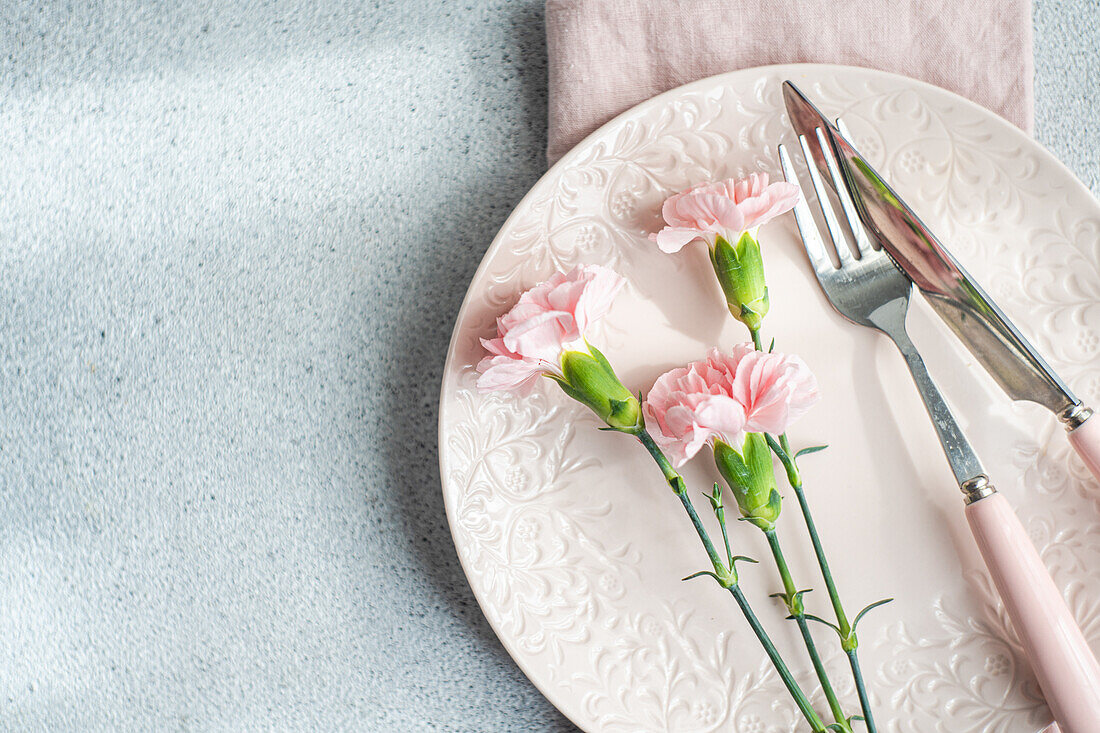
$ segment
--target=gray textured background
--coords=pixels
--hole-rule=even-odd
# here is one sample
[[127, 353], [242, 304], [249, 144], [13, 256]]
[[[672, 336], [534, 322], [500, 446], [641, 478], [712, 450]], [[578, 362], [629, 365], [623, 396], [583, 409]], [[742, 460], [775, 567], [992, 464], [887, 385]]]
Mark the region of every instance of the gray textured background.
[[[287, 4], [252, 1], [186, 3], [4, 3], [0, 8], [0, 496], [0, 725], [6, 729], [345, 729], [412, 731], [555, 731], [571, 729], [515, 668], [482, 618], [461, 573], [444, 518], [435, 450], [436, 398], [449, 331], [469, 278], [497, 228], [544, 168], [546, 69], [541, 3], [497, 1]], [[1100, 183], [1100, 25], [1094, 0], [1036, 2], [1037, 136], [1093, 187]]]

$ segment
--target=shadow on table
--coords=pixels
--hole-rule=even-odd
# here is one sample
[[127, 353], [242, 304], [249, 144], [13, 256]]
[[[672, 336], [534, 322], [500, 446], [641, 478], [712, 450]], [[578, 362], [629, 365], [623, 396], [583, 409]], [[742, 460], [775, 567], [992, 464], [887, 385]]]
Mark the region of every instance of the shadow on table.
[[[502, 129], [487, 130], [482, 134], [507, 136], [480, 150], [472, 147], [449, 197], [424, 211], [411, 211], [408, 276], [400, 285], [403, 301], [398, 313], [399, 322], [388, 330], [392, 342], [380, 346], [389, 356], [379, 382], [386, 388], [384, 424], [390, 433], [380, 438], [386, 474], [379, 482], [405, 528], [405, 550], [414, 557], [435, 594], [475, 633], [487, 652], [520, 675], [484, 617], [463, 574], [447, 523], [439, 477], [437, 458], [438, 395], [451, 331], [467, 287], [487, 247], [515, 205], [545, 170], [546, 120], [546, 53], [542, 1], [538, 0], [513, 8], [501, 63], [481, 63], [476, 67], [485, 77], [478, 86], [485, 89], [514, 77], [520, 85], [519, 118], [508, 108], [498, 116], [513, 115], [513, 119], [496, 120]], [[541, 717], [552, 731], [573, 731], [577, 729], [541, 697], [546, 709]], [[436, 169], [437, 162], [424, 159], [425, 165]]]

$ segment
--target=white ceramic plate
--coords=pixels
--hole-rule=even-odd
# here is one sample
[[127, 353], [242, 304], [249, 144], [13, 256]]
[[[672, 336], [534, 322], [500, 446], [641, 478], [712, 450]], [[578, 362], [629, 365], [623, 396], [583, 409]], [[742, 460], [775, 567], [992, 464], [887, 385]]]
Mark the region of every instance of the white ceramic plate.
[[[781, 102], [780, 81], [794, 79], [828, 114], [844, 116], [860, 148], [894, 184], [1084, 399], [1100, 399], [1100, 205], [1063, 166], [1018, 129], [958, 96], [899, 76], [838, 66], [796, 65], [751, 69], [707, 79], [659, 96], [618, 117], [579, 145], [539, 181], [503, 226], [475, 276], [455, 327], [440, 399], [440, 458], [447, 512], [463, 566], [484, 612], [509, 652], [534, 683], [562, 712], [587, 731], [791, 731], [800, 727], [796, 712], [729, 596], [706, 579], [679, 581], [707, 564], [682, 510], [641, 448], [626, 436], [596, 431], [597, 423], [547, 380], [531, 398], [478, 394], [473, 387], [481, 337], [524, 288], [579, 262], [613, 266], [630, 281], [594, 339], [632, 389], [646, 391], [660, 372], [702, 355], [711, 344], [729, 347], [747, 335], [726, 313], [702, 244], [665, 256], [649, 242], [663, 198], [696, 182], [761, 170], [780, 178], [775, 145], [791, 139]], [[848, 324], [831, 310], [814, 281], [789, 215], [760, 232], [773, 305], [764, 329], [780, 350], [798, 352], [818, 375], [824, 400], [791, 431], [796, 447], [828, 442], [830, 449], [803, 459], [807, 490], [849, 611], [889, 595], [898, 600], [870, 614], [859, 629], [860, 651], [883, 731], [1033, 731], [1047, 716], [966, 528], [959, 495], [901, 359], [886, 338]], [[1100, 643], [1100, 494], [1072, 455], [1054, 418], [1033, 405], [1011, 403], [919, 301], [910, 312], [910, 329], [996, 483], [1017, 509], [1092, 641]], [[770, 563], [743, 569], [742, 584], [806, 688], [815, 687], [794, 627], [766, 595], [778, 589]], [[831, 616], [794, 501], [787, 501], [780, 524], [800, 587], [816, 587], [806, 600], [812, 611]], [[858, 709], [838, 646], [823, 626], [819, 636], [851, 713]], [[717, 475], [709, 461], [700, 457], [685, 471], [702, 514], [708, 505], [699, 495]], [[767, 558], [760, 532], [739, 524], [732, 533], [737, 552]]]

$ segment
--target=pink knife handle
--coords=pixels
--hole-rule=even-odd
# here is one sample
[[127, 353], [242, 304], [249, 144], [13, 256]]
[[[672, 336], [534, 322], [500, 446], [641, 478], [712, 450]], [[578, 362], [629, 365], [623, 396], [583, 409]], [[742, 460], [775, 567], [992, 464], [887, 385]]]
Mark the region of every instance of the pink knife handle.
[[1094, 476], [1100, 481], [1100, 418], [1092, 416], [1068, 433], [1069, 441]]
[[1016, 515], [1001, 494], [993, 493], [968, 505], [966, 513], [971, 529], [1055, 719], [1063, 733], [1097, 733], [1100, 729], [1100, 668], [1072, 614]]

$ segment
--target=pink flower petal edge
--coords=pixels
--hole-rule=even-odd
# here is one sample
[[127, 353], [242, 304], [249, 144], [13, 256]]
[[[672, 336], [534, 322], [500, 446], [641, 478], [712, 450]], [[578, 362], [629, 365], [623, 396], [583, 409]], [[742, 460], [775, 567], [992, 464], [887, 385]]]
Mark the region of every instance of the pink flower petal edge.
[[796, 185], [785, 182], [770, 183], [766, 173], [754, 173], [743, 179], [729, 179], [719, 182], [699, 184], [668, 198], [662, 206], [662, 216], [667, 226], [649, 237], [666, 253], [674, 253], [690, 242], [700, 238], [712, 247], [719, 236], [734, 244], [745, 231], [752, 231], [778, 216], [792, 209], [799, 200], [800, 192]]
[[644, 405], [645, 415], [651, 426], [656, 426], [655, 439], [668, 453], [676, 466], [680, 466], [705, 446], [719, 440], [738, 448], [747, 432], [785, 433], [789, 425], [806, 413], [820, 399], [816, 379], [805, 363], [798, 356], [756, 351], [750, 342], [736, 346], [728, 353], [712, 348], [706, 358], [669, 371], [659, 377], [651, 389]]
[[625, 283], [624, 279], [611, 269], [596, 265], [582, 265], [566, 273], [559, 272], [523, 293], [514, 307], [497, 320], [497, 337], [480, 341], [489, 354], [477, 364], [479, 392], [503, 390], [525, 394], [530, 392], [539, 376], [550, 374], [560, 375], [562, 353], [568, 349], [583, 350], [587, 348], [584, 341], [587, 330], [608, 312], [614, 299]]

